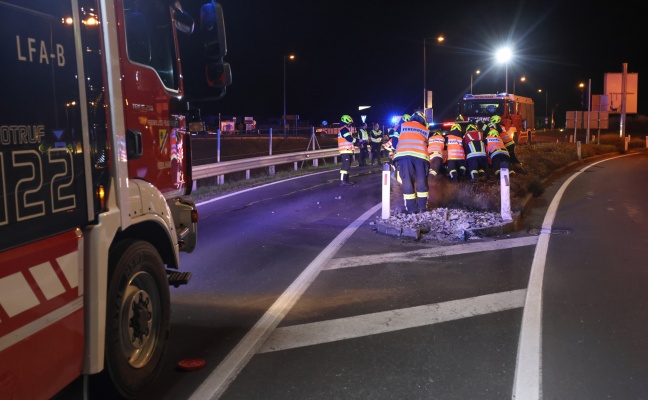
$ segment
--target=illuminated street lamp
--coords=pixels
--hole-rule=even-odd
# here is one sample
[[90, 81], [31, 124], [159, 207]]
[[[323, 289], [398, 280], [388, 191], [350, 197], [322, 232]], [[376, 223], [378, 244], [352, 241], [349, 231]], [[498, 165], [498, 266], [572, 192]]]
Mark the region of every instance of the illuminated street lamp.
[[512, 58], [512, 52], [510, 48], [506, 47], [498, 50], [496, 54], [496, 60], [501, 63], [505, 64], [506, 75], [505, 76], [506, 81], [505, 86], [505, 93], [508, 93], [508, 66], [509, 62]]
[[[516, 80], [514, 80], [513, 85], [513, 94], [517, 93], [516, 92], [515, 86], [516, 84]], [[524, 76], [523, 75], [520, 79], [520, 82], [524, 82], [526, 81], [526, 77]]]
[[[427, 38], [424, 38], [423, 45], [423, 85], [424, 89], [423, 98], [423, 110], [427, 109], [427, 97], [426, 74], [426, 56]], [[445, 39], [444, 35], [439, 35], [436, 39], [439, 44], [441, 44]]]
[[283, 60], [284, 61], [283, 66], [283, 120], [283, 124], [284, 136], [286, 132], [286, 116], [287, 118], [286, 111], [286, 61], [289, 60], [293, 60], [295, 59], [295, 55], [291, 54], [292, 55], [284, 55]]
[[[470, 93], [473, 94], [473, 75], [471, 72], [470, 89]], [[480, 70], [476, 70], [474, 73], [474, 74], [478, 75], [482, 72]]]

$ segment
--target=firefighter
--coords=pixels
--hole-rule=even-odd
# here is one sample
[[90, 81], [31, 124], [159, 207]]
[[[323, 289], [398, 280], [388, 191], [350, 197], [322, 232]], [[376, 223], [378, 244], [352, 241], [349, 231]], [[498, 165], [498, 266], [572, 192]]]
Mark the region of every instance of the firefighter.
[[361, 128], [358, 129], [358, 135], [356, 144], [359, 149], [358, 163], [359, 167], [363, 167], [367, 165], [366, 163], [367, 157], [369, 153], [368, 147], [369, 141], [369, 134], [367, 128], [367, 124], [363, 123]]
[[371, 166], [377, 163], [380, 164], [380, 154], [382, 145], [383, 137], [383, 133], [379, 126], [378, 122], [373, 122], [373, 129], [369, 132], [370, 142], [370, 150]]
[[499, 179], [500, 168], [508, 168], [510, 160], [510, 157], [507, 149], [498, 133], [497, 128], [493, 125], [489, 125], [490, 129], [486, 137], [486, 150], [489, 162], [494, 172], [496, 179]]
[[447, 154], [447, 165], [449, 178], [454, 182], [458, 181], [466, 175], [465, 154], [463, 144], [463, 132], [460, 124], [454, 123], [445, 139]]
[[521, 169], [521, 163], [517, 158], [515, 154], [515, 148], [514, 133], [510, 132], [502, 125], [501, 121], [501, 117], [498, 115], [493, 115], [490, 119], [490, 124], [495, 125], [501, 138], [509, 153], [511, 166], [516, 165]]
[[423, 212], [427, 210], [427, 203], [429, 190], [428, 181], [428, 176], [430, 167], [428, 149], [428, 143], [429, 131], [427, 121], [424, 115], [421, 111], [416, 111], [407, 122], [403, 122], [399, 127], [400, 135], [396, 145], [396, 151], [395, 155], [396, 167], [400, 178], [405, 206], [404, 212], [408, 214]]
[[351, 158], [354, 152], [354, 145], [356, 140], [352, 135], [351, 127], [352, 129], [353, 119], [348, 115], [342, 115], [341, 122], [338, 134], [338, 148], [341, 156], [340, 181], [340, 186], [354, 185], [354, 182], [349, 180], [349, 176], [351, 164]]
[[445, 139], [442, 134], [440, 130], [436, 129], [437, 130], [431, 131], [431, 136], [429, 137], [428, 148], [428, 152], [430, 159], [430, 165], [429, 174], [436, 178], [440, 174], [442, 174], [442, 168], [445, 162], [444, 156], [445, 144]]
[[471, 122], [467, 125], [463, 140], [463, 143], [466, 156], [467, 169], [472, 180], [482, 179], [489, 180], [488, 168], [488, 164], [485, 145], [484, 134], [476, 125]]
[[389, 157], [390, 167], [392, 171], [392, 177], [395, 175], [397, 180], [400, 184], [400, 179], [396, 170], [396, 162], [395, 158], [396, 148], [399, 138], [400, 134], [400, 127], [404, 122], [408, 122], [410, 119], [410, 114], [404, 114], [400, 119], [398, 123], [390, 130], [389, 135], [389, 140], [385, 143], [384, 148], [389, 152]]

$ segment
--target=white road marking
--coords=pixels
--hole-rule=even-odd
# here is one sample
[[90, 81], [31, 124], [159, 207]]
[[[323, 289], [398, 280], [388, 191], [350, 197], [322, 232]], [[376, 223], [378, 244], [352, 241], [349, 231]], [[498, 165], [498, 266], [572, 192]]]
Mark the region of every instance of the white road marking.
[[629, 155], [624, 155], [596, 162], [581, 169], [564, 182], [552, 200], [543, 221], [541, 232], [535, 252], [530, 274], [523, 314], [518, 350], [515, 375], [512, 395], [512, 399], [523, 400], [542, 400], [542, 362], [541, 358], [542, 348], [542, 299], [543, 279], [549, 240], [551, 236], [552, 227], [560, 200], [569, 184], [579, 175], [586, 170], [600, 163]]
[[283, 350], [331, 342], [396, 331], [497, 312], [518, 308], [524, 306], [525, 289], [479, 296], [476, 297], [414, 307], [404, 309], [394, 310], [299, 325], [277, 328], [260, 349], [259, 353]]
[[403, 263], [420, 261], [421, 259], [471, 253], [491, 251], [508, 248], [536, 245], [538, 239], [537, 235], [519, 238], [482, 242], [469, 243], [433, 248], [429, 248], [405, 252], [398, 252], [349, 257], [334, 259], [324, 269], [328, 270], [388, 263]]
[[346, 228], [318, 255], [282, 295], [276, 301], [238, 344], [191, 395], [190, 400], [218, 399], [242, 369], [262, 345], [267, 338], [314, 280], [323, 268], [346, 241], [364, 222], [380, 210], [382, 203], [378, 203], [353, 222]]

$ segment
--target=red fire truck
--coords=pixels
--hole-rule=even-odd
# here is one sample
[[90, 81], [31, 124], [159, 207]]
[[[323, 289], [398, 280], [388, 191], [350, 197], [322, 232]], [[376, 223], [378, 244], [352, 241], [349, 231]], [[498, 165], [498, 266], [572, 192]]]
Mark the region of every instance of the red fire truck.
[[458, 112], [467, 121], [470, 119], [476, 121], [481, 120], [487, 123], [493, 115], [499, 115], [502, 119], [502, 123], [506, 129], [514, 133], [516, 138], [522, 133], [529, 135], [534, 127], [534, 104], [531, 98], [510, 94], [503, 93], [499, 94], [466, 94], [459, 103]]
[[[221, 5], [211, 2], [202, 6], [195, 33], [193, 20], [177, 0], [1, 0], [0, 5], [0, 49], [3, 60], [1, 87], [5, 93], [0, 116], [0, 399], [49, 399], [81, 375], [87, 390], [112, 390], [117, 397], [136, 398], [155, 379], [163, 363], [170, 325], [170, 287], [188, 282], [191, 273], [180, 271], [179, 251], [191, 252], [196, 245], [198, 216], [194, 203], [189, 196], [192, 184], [190, 148], [190, 91], [181, 71], [181, 45], [200, 50], [190, 58], [202, 60], [201, 78], [215, 100], [223, 96], [231, 80], [230, 66], [222, 60], [227, 51]], [[192, 38], [199, 41], [199, 46], [190, 46]]]

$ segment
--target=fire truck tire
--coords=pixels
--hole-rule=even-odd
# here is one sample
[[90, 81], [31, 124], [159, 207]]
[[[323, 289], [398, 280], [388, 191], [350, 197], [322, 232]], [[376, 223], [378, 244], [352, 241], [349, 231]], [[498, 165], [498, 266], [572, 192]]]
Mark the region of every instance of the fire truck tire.
[[157, 250], [148, 242], [135, 240], [127, 240], [116, 245], [110, 255], [109, 270], [110, 274], [107, 301], [105, 349], [105, 368], [104, 375], [109, 375], [114, 390], [122, 397], [132, 399], [140, 397], [145, 389], [152, 384], [160, 372], [167, 348], [170, 326], [170, 294], [163, 262]]

